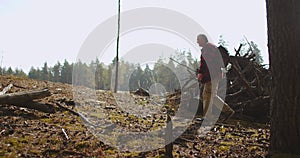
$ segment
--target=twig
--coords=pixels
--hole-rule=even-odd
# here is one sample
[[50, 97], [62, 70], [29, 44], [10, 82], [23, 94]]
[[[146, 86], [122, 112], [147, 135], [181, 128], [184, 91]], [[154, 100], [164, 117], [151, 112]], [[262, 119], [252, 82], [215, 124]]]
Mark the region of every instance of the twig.
[[169, 59], [173, 61], [182, 66], [186, 67], [187, 69], [192, 71], [195, 72], [195, 69], [191, 68], [186, 65], [182, 64], [170, 57]]
[[[198, 141], [192, 140], [181, 137], [178, 138], [174, 141], [184, 140], [182, 141], [195, 143], [200, 142]], [[194, 136], [194, 135], [193, 134], [193, 136]]]
[[246, 143], [247, 146], [257, 146], [261, 148], [265, 148], [265, 144], [258, 144], [250, 143]]
[[3, 129], [0, 133], [0, 135], [3, 135], [1, 134], [5, 132], [5, 129]]
[[28, 89], [26, 88], [25, 87], [14, 84], [15, 87], [23, 89]]
[[215, 125], [227, 127], [233, 127], [233, 128], [237, 126], [229, 124], [221, 123], [215, 123]]
[[235, 52], [236, 52], [235, 56], [240, 56], [240, 53], [241, 47], [244, 45], [240, 44], [238, 49], [237, 51], [234, 47]]
[[99, 127], [95, 125], [89, 121], [86, 117], [79, 113], [71, 109], [67, 108], [63, 106], [59, 103], [56, 103], [57, 107], [58, 106], [63, 110], [68, 111], [73, 114], [82, 118], [84, 122], [91, 126], [95, 127]]
[[80, 116], [80, 114], [73, 110], [65, 107], [61, 105], [61, 104], [57, 102], [56, 105], [60, 107], [62, 110], [67, 111], [68, 111], [73, 114], [77, 116]]
[[62, 128], [62, 131], [65, 136], [68, 141], [69, 139], [69, 138], [64, 128]]

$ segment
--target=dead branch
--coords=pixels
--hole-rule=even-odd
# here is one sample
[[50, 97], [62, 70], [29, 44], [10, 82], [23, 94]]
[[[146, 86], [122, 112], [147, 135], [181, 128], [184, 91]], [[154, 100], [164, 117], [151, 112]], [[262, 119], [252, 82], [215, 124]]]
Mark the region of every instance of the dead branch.
[[233, 66], [233, 70], [236, 71], [236, 72], [238, 75], [243, 84], [244, 88], [245, 86], [246, 88], [252, 97], [256, 97], [256, 96], [253, 91], [251, 87], [247, 81], [244, 77], [245, 76], [241, 73], [241, 69], [238, 65], [238, 63], [234, 63]]
[[0, 95], [3, 95], [13, 87], [13, 84], [10, 84], [1, 91], [3, 92], [0, 92]]

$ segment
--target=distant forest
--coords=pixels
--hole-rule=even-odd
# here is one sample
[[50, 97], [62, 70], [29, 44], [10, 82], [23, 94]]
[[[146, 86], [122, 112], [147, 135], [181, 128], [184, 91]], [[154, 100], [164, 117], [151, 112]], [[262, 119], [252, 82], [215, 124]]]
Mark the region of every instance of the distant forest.
[[[19, 69], [14, 70], [10, 67], [6, 69], [7, 68], [0, 68], [1, 73], [4, 75], [13, 75], [21, 77], [27, 77], [32, 79], [43, 80], [72, 84], [73, 70], [76, 70], [76, 74], [78, 74], [73, 76], [77, 78], [80, 74], [80, 79], [76, 79], [78, 85], [82, 85], [93, 88], [105, 90], [111, 90], [111, 84], [114, 79], [115, 75], [113, 74], [115, 67], [115, 60], [113, 60], [111, 64], [107, 65], [103, 63], [98, 59], [96, 59], [90, 63], [76, 62], [78, 63], [70, 63], [66, 60], [62, 63], [58, 62], [53, 66], [49, 66], [46, 61], [42, 68], [37, 68], [31, 67], [31, 68], [27, 75], [23, 70]], [[179, 64], [169, 59], [164, 59], [162, 58], [158, 59], [154, 66], [135, 64], [130, 63], [123, 60], [119, 60], [118, 90], [134, 90], [140, 88], [148, 89], [153, 83], [159, 83], [165, 86], [166, 91], [172, 91], [176, 89], [180, 88], [179, 82], [176, 78], [174, 71], [180, 72], [184, 69], [187, 69], [184, 65], [188, 66], [192, 69], [196, 69], [199, 65], [199, 60], [192, 57], [191, 52], [177, 52], [177, 55], [171, 58], [181, 63]]]
[[[159, 58], [154, 65], [154, 66], [134, 64], [121, 60], [119, 61], [118, 90], [131, 91], [140, 88], [148, 89], [154, 83], [160, 83], [165, 87], [166, 91], [170, 92], [180, 88], [180, 84], [175, 74], [188, 70], [190, 75], [195, 75], [191, 71], [199, 67], [199, 59], [192, 57], [191, 52], [183, 51], [176, 51], [171, 58], [178, 62], [167, 59]], [[77, 85], [81, 85], [96, 89], [109, 90], [112, 88], [112, 84], [115, 76], [113, 73], [115, 68], [115, 62], [114, 60], [107, 66], [98, 59], [96, 59], [90, 63], [76, 62], [78, 63], [70, 63], [66, 60], [62, 63], [58, 62], [53, 66], [49, 66], [46, 61], [43, 66], [40, 68], [31, 67], [31, 68], [27, 75], [22, 69], [17, 69], [13, 70], [11, 67], [5, 68], [0, 68], [1, 75], [13, 75], [21, 77], [25, 77], [33, 79], [72, 84], [73, 71], [74, 67], [77, 71], [75, 77], [80, 77], [80, 79], [76, 79]], [[243, 43], [243, 47], [249, 45], [240, 52], [244, 54], [251, 52], [256, 54], [257, 58], [257, 62], [261, 64], [263, 62], [260, 51], [255, 43], [252, 41], [249, 43]], [[220, 35], [219, 45], [226, 47], [227, 45]]]

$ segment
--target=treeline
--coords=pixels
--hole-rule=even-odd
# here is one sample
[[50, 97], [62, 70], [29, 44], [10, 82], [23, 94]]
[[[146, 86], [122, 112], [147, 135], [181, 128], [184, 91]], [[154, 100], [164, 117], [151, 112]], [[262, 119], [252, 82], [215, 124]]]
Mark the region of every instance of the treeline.
[[[148, 89], [156, 83], [162, 84], [166, 91], [173, 91], [176, 89], [180, 89], [180, 84], [179, 80], [189, 77], [186, 75], [194, 75], [190, 73], [186, 73], [187, 68], [181, 65], [185, 65], [193, 69], [199, 68], [199, 59], [192, 56], [190, 51], [183, 51], [177, 50], [171, 58], [176, 59], [177, 62], [167, 59], [160, 58], [152, 65], [142, 65], [130, 63], [122, 60], [119, 63], [118, 86], [118, 90], [128, 91], [129, 90], [133, 90], [140, 88]], [[109, 90], [114, 87], [115, 71], [115, 61], [113, 60], [111, 64], [106, 65], [97, 59], [89, 63], [80, 62], [70, 63], [66, 60], [62, 63], [58, 62], [53, 66], [48, 66], [47, 62], [40, 68], [31, 67], [31, 68], [28, 74], [24, 73], [23, 70], [19, 69], [12, 70], [12, 67], [0, 69], [1, 74], [8, 75], [14, 75], [22, 77], [26, 77], [39, 80], [46, 80], [54, 82], [59, 82], [86, 86], [91, 88]], [[250, 42], [242, 42], [241, 55], [245, 54], [254, 53], [256, 56], [256, 62], [260, 64], [263, 62], [258, 46], [252, 41]], [[226, 47], [227, 43], [220, 35], [219, 45]]]
[[21, 69], [16, 68], [14, 71], [11, 67], [5, 68], [6, 67], [2, 68], [0, 66], [0, 74], [5, 75], [12, 75], [20, 77], [27, 77], [27, 74]]
[[37, 68], [31, 67], [31, 68], [28, 74], [28, 78], [40, 80], [46, 80], [54, 82], [59, 82], [72, 84], [72, 78], [73, 64], [70, 64], [66, 59], [62, 65], [59, 61], [53, 67], [49, 67], [47, 63], [48, 62], [45, 62], [42, 68]]
[[[180, 89], [180, 84], [178, 74], [183, 74], [184, 70], [186, 72], [187, 68], [181, 65], [185, 65], [193, 69], [199, 68], [199, 60], [192, 57], [191, 52], [184, 52], [177, 51], [171, 58], [180, 63], [180, 65], [172, 60], [160, 58], [152, 65], [147, 64], [143, 65], [130, 63], [123, 60], [119, 61], [118, 82], [118, 90], [125, 91], [131, 90], [129, 91], [135, 90], [139, 88], [150, 89], [155, 83], [159, 83], [164, 87], [166, 91], [173, 91], [176, 89]], [[113, 60], [111, 64], [107, 65], [101, 62], [97, 58], [96, 60], [88, 64], [80, 62], [70, 65], [71, 69], [74, 68], [72, 72], [66, 71], [65, 73], [61, 73], [61, 77], [66, 73], [67, 76], [73, 74], [73, 84], [85, 86], [98, 89], [108, 90], [114, 88], [115, 78], [115, 60]], [[65, 63], [62, 67], [62, 71], [66, 65]], [[60, 81], [64, 83], [64, 80]], [[56, 64], [54, 67], [58, 65]]]
[[[163, 85], [166, 91], [173, 91], [180, 88], [180, 85], [177, 74], [182, 73], [188, 69], [184, 65], [185, 65], [195, 70], [199, 65], [199, 60], [192, 57], [191, 52], [182, 52], [178, 51], [171, 58], [179, 62], [180, 64], [177, 63], [172, 60], [160, 58], [152, 65], [143, 65], [130, 63], [123, 60], [119, 61], [118, 87], [118, 90], [124, 91], [133, 90], [140, 88], [148, 89], [156, 83]], [[107, 90], [109, 90], [113, 87], [115, 75], [115, 61], [113, 60], [111, 64], [107, 65], [97, 59], [96, 59], [90, 63], [86, 63], [82, 62], [70, 63], [66, 60], [62, 63], [58, 62], [53, 66], [49, 66], [46, 61], [41, 68], [31, 67], [30, 71], [26, 74], [20, 69], [12, 70], [11, 68], [5, 69], [1, 69], [1, 72], [5, 75], [13, 75], [40, 80], [46, 80], [54, 82], [59, 82], [86, 86], [92, 88]]]

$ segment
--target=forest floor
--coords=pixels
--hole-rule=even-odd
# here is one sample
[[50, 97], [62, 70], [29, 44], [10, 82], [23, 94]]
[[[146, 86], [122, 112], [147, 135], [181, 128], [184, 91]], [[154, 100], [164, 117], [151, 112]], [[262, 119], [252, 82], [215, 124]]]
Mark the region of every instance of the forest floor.
[[[75, 93], [80, 93], [83, 98], [73, 98], [73, 89], [72, 85], [45, 81], [40, 81], [10, 76], [0, 76], [0, 91], [10, 83], [14, 85], [8, 93], [48, 88], [52, 95], [38, 101], [52, 106], [56, 109], [54, 113], [46, 113], [35, 110], [8, 105], [0, 105], [0, 157], [164, 157], [165, 151], [164, 147], [149, 151], [141, 152], [125, 151], [121, 151], [108, 143], [114, 142], [113, 138], [102, 138], [103, 141], [99, 140], [93, 129], [103, 126], [103, 133], [111, 131], [110, 127], [115, 126], [130, 129], [131, 132], [154, 131], [165, 126], [166, 118], [165, 114], [155, 114], [156, 108], [154, 105], [145, 117], [141, 118], [134, 114], [126, 112], [118, 107], [116, 101], [116, 97], [110, 91], [97, 91], [95, 94], [98, 98], [93, 100], [87, 88], [82, 88]], [[267, 124], [263, 124], [232, 119], [224, 123], [217, 123], [204, 135], [200, 135], [196, 124], [192, 123], [185, 133], [176, 139], [174, 143], [173, 152], [173, 157], [265, 157], [268, 151], [270, 135], [270, 126]], [[134, 101], [138, 105], [143, 109], [147, 105], [151, 106], [147, 97], [137, 96]], [[81, 117], [66, 109], [72, 109], [82, 114]], [[139, 108], [128, 109], [132, 112], [139, 111]], [[89, 126], [91, 122], [100, 126], [95, 127]], [[81, 119], [87, 117], [85, 111], [88, 111], [89, 119]], [[89, 107], [89, 105], [97, 106], [96, 110]], [[143, 142], [151, 146], [152, 141]], [[80, 107], [74, 107], [74, 103], [78, 104]], [[131, 108], [124, 105], [123, 109]]]

